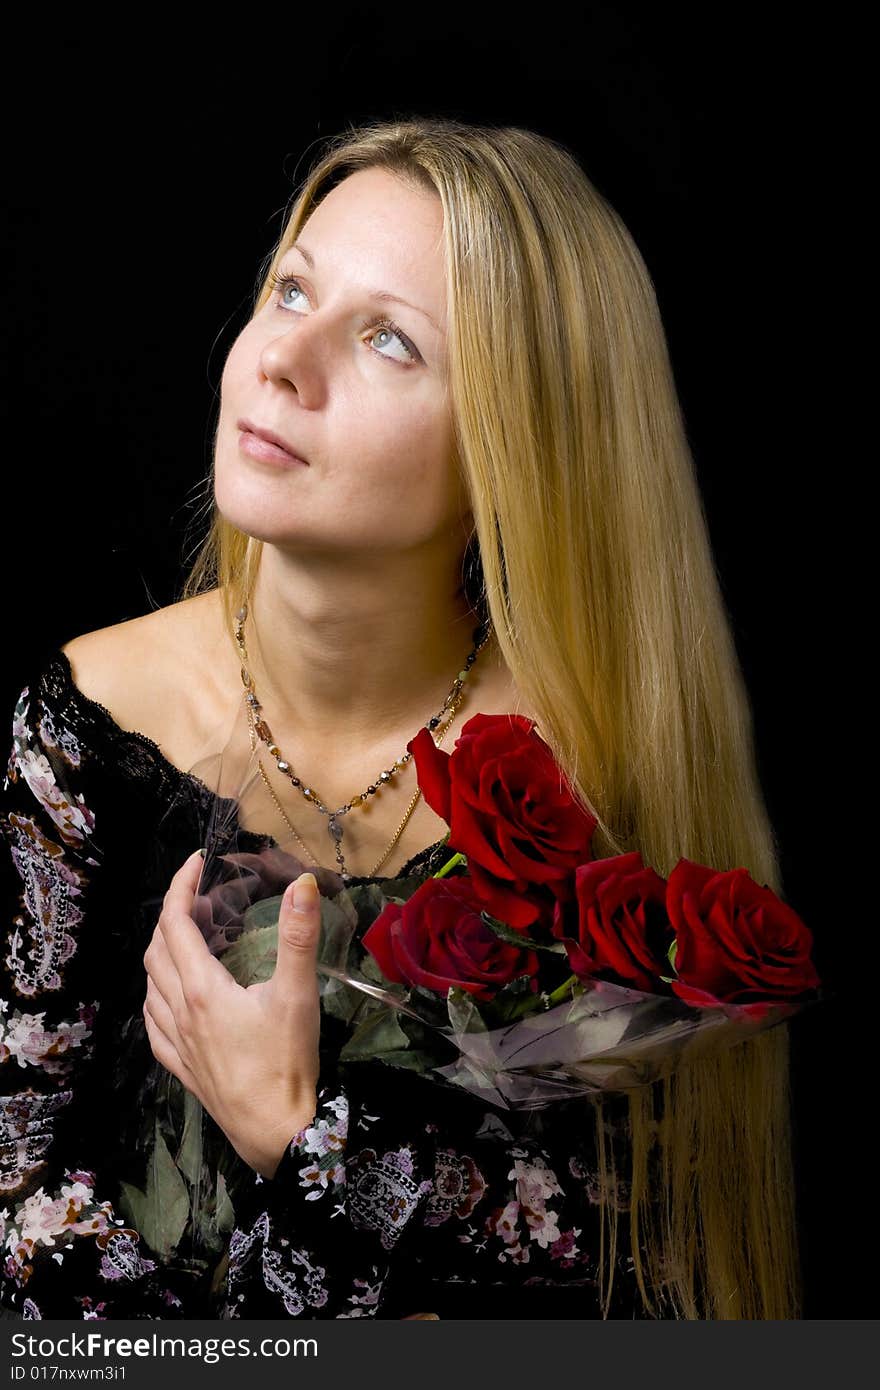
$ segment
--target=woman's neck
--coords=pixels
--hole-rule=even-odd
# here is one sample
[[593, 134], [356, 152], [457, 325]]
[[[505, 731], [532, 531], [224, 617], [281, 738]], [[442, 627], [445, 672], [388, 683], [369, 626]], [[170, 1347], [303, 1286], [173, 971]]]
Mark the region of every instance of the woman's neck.
[[[473, 645], [477, 619], [458, 590], [460, 579], [452, 565], [432, 567], [400, 553], [347, 569], [339, 567], [320, 573], [266, 546], [244, 628], [250, 672], [271, 727], [296, 727], [298, 739], [307, 747], [331, 748], [341, 761], [397, 730], [414, 732], [414, 715], [419, 725], [440, 708]], [[495, 665], [491, 640], [477, 660], [485, 667]]]

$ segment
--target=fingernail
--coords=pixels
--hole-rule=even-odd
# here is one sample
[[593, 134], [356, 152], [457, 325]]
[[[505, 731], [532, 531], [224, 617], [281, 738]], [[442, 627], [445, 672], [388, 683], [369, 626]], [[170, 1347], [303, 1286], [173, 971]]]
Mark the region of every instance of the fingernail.
[[303, 873], [295, 880], [293, 892], [294, 896], [294, 906], [300, 908], [307, 908], [313, 905], [319, 895], [315, 875], [309, 871]]

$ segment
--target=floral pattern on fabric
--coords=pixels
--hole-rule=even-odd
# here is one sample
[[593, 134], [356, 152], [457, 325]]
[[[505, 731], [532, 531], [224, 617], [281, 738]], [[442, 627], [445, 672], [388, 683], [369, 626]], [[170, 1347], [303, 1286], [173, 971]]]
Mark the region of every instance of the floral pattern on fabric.
[[[35, 746], [35, 733], [29, 725], [30, 691], [26, 686], [19, 698], [13, 718], [13, 747], [8, 766], [8, 776], [13, 780], [22, 777], [35, 798], [61, 832], [62, 838], [70, 845], [79, 846], [94, 829], [94, 816], [86, 805], [82, 793], [74, 800], [69, 799], [59, 785], [51, 763], [45, 753]], [[79, 766], [80, 753], [74, 738], [69, 735], [64, 741], [55, 734], [56, 742], [51, 745], [75, 766]], [[40, 726], [40, 737], [45, 721]]]
[[428, 1226], [438, 1225], [447, 1220], [453, 1215], [462, 1220], [469, 1216], [487, 1189], [485, 1180], [471, 1157], [466, 1154], [458, 1154], [450, 1149], [438, 1149], [436, 1167], [432, 1189], [426, 1209], [425, 1222]]
[[[228, 1290], [234, 1298], [235, 1284], [246, 1279], [255, 1261], [259, 1259], [259, 1273], [266, 1291], [279, 1298], [284, 1310], [291, 1317], [299, 1316], [309, 1307], [317, 1310], [327, 1303], [328, 1293], [324, 1284], [325, 1272], [311, 1252], [291, 1248], [289, 1240], [281, 1236], [274, 1246], [268, 1213], [262, 1212], [249, 1232], [235, 1231], [230, 1242], [228, 1274]], [[228, 1316], [241, 1316], [240, 1312], [230, 1308]]]
[[57, 1252], [54, 1257], [60, 1265], [64, 1259], [63, 1250], [70, 1236], [97, 1235], [107, 1237], [117, 1234], [112, 1230], [113, 1210], [108, 1202], [96, 1202], [94, 1196], [94, 1174], [65, 1172], [69, 1181], [62, 1184], [56, 1197], [48, 1196], [41, 1187], [18, 1206], [12, 1220], [7, 1207], [0, 1214], [0, 1232], [6, 1253], [4, 1273], [23, 1286], [33, 1273], [33, 1259], [38, 1247], [51, 1247]]
[[321, 1118], [294, 1136], [290, 1146], [297, 1152], [310, 1155], [310, 1161], [299, 1169], [301, 1185], [308, 1189], [305, 1200], [317, 1200], [325, 1193], [341, 1186], [345, 1181], [345, 1168], [342, 1156], [347, 1141], [348, 1121], [348, 1098], [343, 1094], [327, 1100], [326, 1107], [332, 1118]]
[[378, 1231], [383, 1248], [389, 1250], [393, 1248], [425, 1194], [432, 1190], [432, 1182], [428, 1177], [418, 1182], [414, 1150], [404, 1146], [395, 1151], [388, 1151], [380, 1156], [374, 1149], [368, 1149], [352, 1156], [346, 1170], [346, 1181], [349, 1188], [349, 1211], [356, 1225]]
[[10, 812], [5, 823], [12, 860], [24, 887], [18, 904], [22, 912], [14, 918], [6, 964], [12, 973], [16, 991], [23, 996], [33, 996], [44, 989], [59, 990], [62, 986], [62, 968], [76, 951], [75, 931], [82, 921], [82, 912], [78, 904], [86, 881], [83, 873], [65, 859], [63, 848], [46, 836], [32, 818]]
[[10, 1096], [0, 1096], [0, 1192], [15, 1192], [42, 1167], [44, 1155], [52, 1142], [54, 1117], [74, 1099], [72, 1090], [63, 1090], [50, 1095], [39, 1094], [29, 1089]]
[[91, 1036], [91, 1026], [99, 1004], [79, 1006], [75, 1021], [63, 1020], [56, 1029], [44, 1026], [45, 1012], [30, 1014], [15, 1009], [10, 1019], [4, 1018], [9, 1006], [6, 1000], [0, 1000], [0, 1064], [11, 1056], [23, 1067], [32, 1066], [40, 1068], [49, 1073], [63, 1074], [69, 1070], [73, 1061], [66, 1055], [71, 1049], [79, 1047]]

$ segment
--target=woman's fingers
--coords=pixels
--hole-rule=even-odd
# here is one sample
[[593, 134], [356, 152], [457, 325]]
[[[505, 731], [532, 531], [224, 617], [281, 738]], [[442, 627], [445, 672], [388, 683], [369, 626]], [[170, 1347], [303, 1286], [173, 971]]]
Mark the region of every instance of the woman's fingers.
[[321, 898], [315, 875], [309, 871], [301, 873], [283, 893], [279, 910], [277, 960], [272, 978], [273, 987], [290, 999], [308, 999], [317, 1005], [319, 998], [316, 974], [316, 961], [321, 928]]

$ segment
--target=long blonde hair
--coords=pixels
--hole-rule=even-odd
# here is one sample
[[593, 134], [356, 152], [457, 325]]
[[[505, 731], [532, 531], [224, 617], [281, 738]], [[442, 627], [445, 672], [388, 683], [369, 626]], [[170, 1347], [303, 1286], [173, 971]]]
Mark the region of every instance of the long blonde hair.
[[[381, 167], [442, 200], [447, 273], [448, 380], [458, 457], [470, 494], [486, 606], [504, 659], [578, 800], [597, 817], [596, 856], [637, 850], [664, 877], [682, 856], [723, 870], [744, 866], [756, 880], [781, 893], [777, 849], [757, 773], [750, 705], [713, 559], [707, 525], [651, 276], [626, 227], [566, 148], [526, 129], [476, 127], [440, 117], [350, 127], [330, 140], [302, 184], [255, 299], [255, 313], [270, 295], [269, 276], [317, 203], [336, 182], [359, 169]], [[792, 1319], [802, 1315], [792, 1159], [788, 1027], [782, 1024], [709, 1058], [700, 1058], [629, 1094], [628, 1174], [633, 1260], [646, 1315], [698, 1319]], [[262, 546], [224, 520], [215, 509], [212, 526], [181, 591], [182, 599], [219, 586], [231, 635], [234, 614], [252, 590]], [[609, 1299], [617, 1242], [617, 1202], [603, 1204], [603, 1295]], [[618, 1162], [597, 1100], [600, 1176], [605, 1192], [617, 1191]]]

